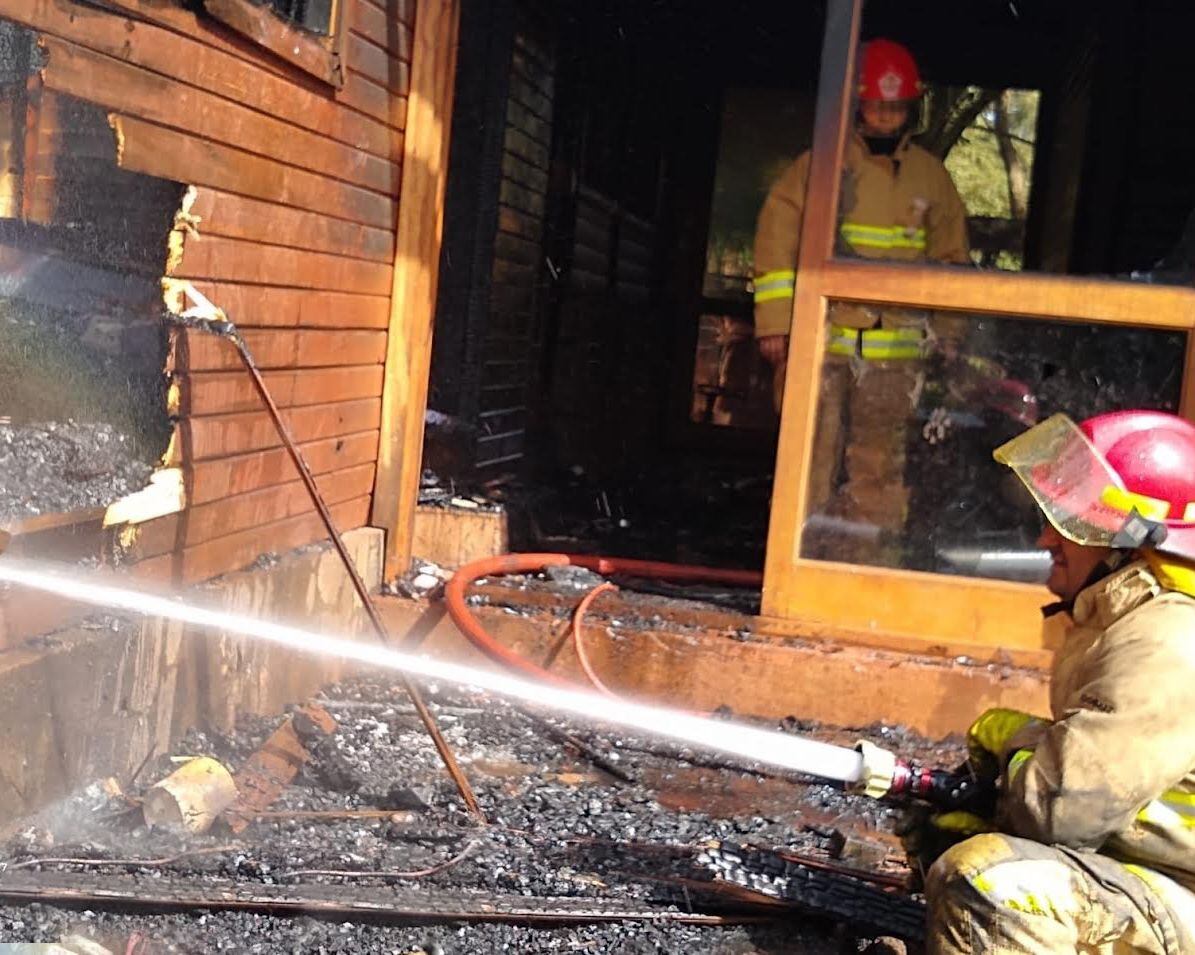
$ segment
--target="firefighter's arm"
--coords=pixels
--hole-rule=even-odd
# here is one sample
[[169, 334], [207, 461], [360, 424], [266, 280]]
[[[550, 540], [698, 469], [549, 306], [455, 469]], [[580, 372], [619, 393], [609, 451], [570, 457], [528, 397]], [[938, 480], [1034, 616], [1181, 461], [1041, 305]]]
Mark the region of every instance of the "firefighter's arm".
[[1007, 766], [1005, 792], [999, 804], [998, 821], [1001, 830], [1048, 844], [1097, 848], [1111, 835], [1126, 829], [1142, 807], [1183, 777], [1195, 763], [1195, 712], [1190, 704], [1190, 688], [1195, 678], [1195, 641], [1159, 641], [1155, 636], [1126, 634], [1126, 639], [1113, 643], [1089, 669], [1092, 675], [1073, 696], [1063, 717], [1043, 730], [1035, 748], [1018, 750]]
[[949, 264], [971, 265], [966, 209], [948, 172], [943, 165], [940, 169], [940, 179], [937, 190], [936, 201], [932, 202], [927, 214], [926, 255], [932, 261]]
[[795, 274], [804, 209], [810, 157], [807, 152], [792, 163], [770, 190], [758, 218], [754, 244], [755, 302], [755, 336], [760, 337], [789, 334], [792, 313]]

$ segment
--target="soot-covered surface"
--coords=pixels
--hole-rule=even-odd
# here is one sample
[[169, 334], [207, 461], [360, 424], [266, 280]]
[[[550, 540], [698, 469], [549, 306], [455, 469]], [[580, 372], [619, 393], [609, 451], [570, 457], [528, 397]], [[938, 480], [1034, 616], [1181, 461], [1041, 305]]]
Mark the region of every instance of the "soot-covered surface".
[[[320, 701], [340, 724], [273, 806], [239, 836], [217, 832], [192, 837], [145, 829], [136, 810], [94, 785], [24, 823], [6, 845], [7, 862], [25, 872], [89, 874], [112, 885], [185, 886], [343, 886], [376, 900], [390, 893], [454, 893], [483, 905], [490, 898], [563, 898], [682, 912], [692, 902], [668, 887], [672, 853], [642, 846], [696, 846], [713, 839], [823, 853], [833, 829], [890, 829], [892, 809], [807, 779], [766, 776], [756, 767], [650, 740], [557, 723], [610, 758], [633, 782], [604, 773], [545, 729], [543, 721], [490, 696], [426, 687], [432, 708], [475, 788], [490, 825], [479, 828], [467, 813], [405, 695], [390, 683], [366, 681], [331, 687]], [[50, 941], [80, 927], [92, 937], [144, 938], [142, 951], [313, 952], [838, 952], [834, 927], [822, 919], [790, 917], [767, 925], [699, 926], [647, 921], [556, 927], [451, 923], [396, 926], [229, 912], [160, 915], [76, 911], [45, 905], [0, 907], [0, 940]], [[172, 750], [152, 760], [125, 793], [133, 798], [173, 769], [172, 756], [212, 755], [234, 770], [271, 734], [279, 720], [246, 717], [230, 734], [193, 732]], [[946, 765], [960, 757], [956, 743], [936, 745], [898, 729], [871, 726], [861, 732], [902, 754]], [[176, 860], [151, 866], [21, 865], [37, 858], [163, 860]], [[782, 728], [845, 744], [859, 737], [860, 730], [826, 728], [789, 719]], [[298, 812], [385, 809], [377, 818], [313, 819]], [[455, 864], [423, 877], [370, 876], [378, 871], [409, 872], [434, 868], [465, 853]]]

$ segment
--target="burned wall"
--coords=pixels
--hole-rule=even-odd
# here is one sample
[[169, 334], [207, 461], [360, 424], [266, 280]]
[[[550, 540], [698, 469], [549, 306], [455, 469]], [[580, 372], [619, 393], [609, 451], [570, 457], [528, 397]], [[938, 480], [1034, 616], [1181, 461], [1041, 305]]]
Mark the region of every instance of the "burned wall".
[[165, 267], [167, 240], [183, 192], [179, 185], [118, 169], [116, 140], [102, 109], [46, 88], [43, 77], [47, 56], [34, 31], [0, 20], [0, 132], [4, 169], [0, 183], [0, 490], [0, 521], [7, 523], [104, 506], [142, 487], [165, 449], [171, 432], [165, 405], [166, 332], [157, 283]]
[[449, 177], [429, 406], [450, 418], [429, 417], [424, 454], [426, 465], [444, 476], [462, 477], [474, 472], [513, 467], [525, 454], [529, 407], [538, 371], [536, 356], [538, 324], [547, 274], [543, 245], [549, 186], [549, 167], [553, 130], [556, 62], [554, 17], [548, 5], [527, 0], [495, 0], [470, 5], [463, 11]]
[[[117, 0], [102, 7], [68, 0], [0, 0], [0, 14], [35, 34], [44, 59], [35, 78], [59, 103], [84, 103], [91, 112], [67, 109], [69, 119], [100, 116], [111, 138], [106, 156], [121, 174], [186, 187], [186, 196], [172, 208], [166, 243], [154, 232], [152, 275], [190, 282], [238, 323], [343, 530], [366, 522], [378, 448], [382, 387], [415, 9], [410, 0], [346, 0], [341, 29], [343, 87], [320, 81], [239, 32], [186, 5]], [[186, 511], [143, 524], [122, 543], [146, 573], [182, 581], [200, 580], [321, 537], [324, 533], [236, 355], [221, 341], [181, 332], [169, 340], [167, 406], [175, 425], [164, 464], [182, 473]], [[53, 193], [59, 201], [45, 213], [83, 222], [103, 213], [117, 191], [87, 188], [100, 157], [88, 156], [54, 170], [82, 188]], [[149, 236], [145, 223], [125, 218], [128, 235]], [[118, 248], [126, 260], [137, 258], [137, 248]]]

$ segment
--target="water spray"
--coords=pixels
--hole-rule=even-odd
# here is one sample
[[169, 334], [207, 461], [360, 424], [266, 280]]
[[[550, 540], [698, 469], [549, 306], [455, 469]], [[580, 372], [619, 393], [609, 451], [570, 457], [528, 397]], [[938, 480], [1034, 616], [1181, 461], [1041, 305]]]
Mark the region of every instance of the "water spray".
[[408, 675], [477, 688], [534, 705], [792, 771], [848, 783], [856, 783], [863, 777], [863, 756], [851, 749], [727, 721], [718, 721], [671, 709], [622, 700], [616, 701], [586, 691], [548, 685], [504, 673], [431, 658], [206, 607], [174, 597], [105, 584], [93, 574], [7, 557], [0, 557], [0, 581], [54, 595], [67, 600], [237, 634], [300, 652], [338, 658]]
[[669, 708], [620, 699], [616, 701], [587, 691], [534, 681], [502, 672], [455, 663], [318, 633], [240, 614], [211, 609], [173, 597], [111, 585], [78, 570], [0, 556], [0, 581], [102, 608], [125, 611], [249, 637], [300, 652], [338, 658], [405, 675], [473, 687], [533, 705], [735, 757], [846, 784], [849, 789], [878, 798], [920, 799], [948, 808], [968, 808], [988, 794], [988, 784], [967, 772], [949, 772], [918, 766], [866, 742], [853, 749], [734, 722], [718, 721]]

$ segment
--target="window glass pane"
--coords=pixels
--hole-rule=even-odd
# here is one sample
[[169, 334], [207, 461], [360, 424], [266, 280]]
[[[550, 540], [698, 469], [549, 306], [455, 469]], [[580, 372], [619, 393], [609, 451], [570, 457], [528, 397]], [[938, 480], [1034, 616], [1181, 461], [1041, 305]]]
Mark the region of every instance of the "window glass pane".
[[704, 315], [700, 318], [690, 417], [693, 422], [763, 431], [777, 427], [773, 367], [762, 356], [756, 343], [753, 316], [754, 239], [758, 215], [771, 186], [810, 145], [814, 105], [812, 92], [790, 89], [731, 88], [724, 95], [702, 291]]
[[[922, 121], [909, 127], [914, 141], [945, 163], [966, 203], [970, 240], [986, 266], [1176, 284], [1195, 282], [1195, 179], [1188, 172], [1195, 139], [1190, 127], [1174, 120], [1184, 113], [1188, 89], [1173, 81], [1171, 64], [1185, 61], [1195, 14], [1191, 5], [1170, 5], [1167, 17], [1132, 18], [1114, 4], [1097, 9], [1079, 0], [1032, 4], [1021, 0], [934, 0], [913, 4], [897, 0], [866, 0], [860, 42], [896, 41], [910, 53], [924, 85], [918, 113]], [[856, 59], [865, 64], [865, 47]]]
[[947, 130], [939, 132], [944, 164], [966, 208], [968, 237], [972, 261], [981, 266], [1019, 272], [1024, 264], [1024, 239], [1036, 150], [1036, 135], [1040, 98], [1040, 91], [1011, 89], [994, 91], [972, 86], [964, 88], [932, 88], [928, 100], [928, 114], [941, 116], [940, 127], [963, 106], [980, 103], [972, 116], [970, 107], [956, 123], [961, 129], [953, 143], [946, 145]]
[[279, 16], [315, 33], [325, 35], [330, 34], [331, 24], [332, 0], [269, 0], [269, 5]]
[[725, 92], [710, 220], [703, 293], [707, 298], [738, 300], [750, 305], [753, 268], [752, 246], [758, 214], [768, 191], [786, 168], [810, 146], [814, 104], [812, 95], [798, 90], [732, 89]]
[[1041, 580], [1048, 563], [1034, 545], [1040, 524], [1034, 506], [1013, 475], [992, 460], [992, 450], [1036, 421], [1062, 411], [1077, 421], [1104, 411], [1130, 408], [1177, 409], [1186, 339], [1181, 333], [998, 317], [833, 303], [823, 366], [802, 557], [926, 571], [1020, 580]]

